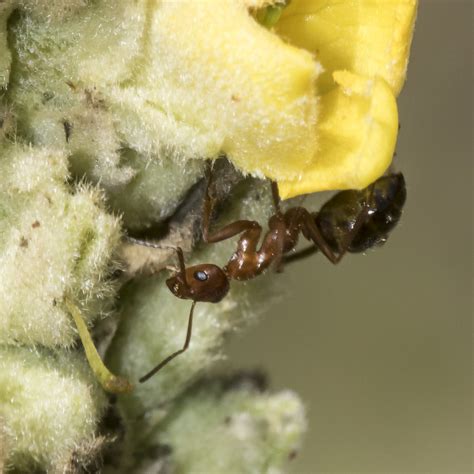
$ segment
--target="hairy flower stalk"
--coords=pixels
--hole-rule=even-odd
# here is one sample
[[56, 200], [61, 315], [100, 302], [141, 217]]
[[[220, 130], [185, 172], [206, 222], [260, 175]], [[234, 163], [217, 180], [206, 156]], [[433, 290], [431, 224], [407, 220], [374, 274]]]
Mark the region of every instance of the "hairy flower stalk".
[[[396, 98], [404, 82], [416, 11], [416, 0], [291, 0], [128, 1], [124, 0], [5, 0], [0, 3], [0, 470], [19, 472], [74, 472], [98, 467], [104, 472], [248, 473], [287, 472], [289, 459], [298, 451], [306, 424], [302, 403], [292, 392], [272, 393], [259, 388], [259, 377], [239, 374], [220, 376], [210, 372], [226, 335], [253, 322], [260, 312], [258, 300], [271, 300], [277, 292], [271, 272], [247, 284], [233, 284], [229, 295], [219, 304], [197, 303], [190, 349], [143, 385], [136, 380], [183, 344], [190, 303], [173, 297], [164, 283], [175, 253], [166, 246], [182, 246], [187, 262], [225, 264], [235, 247], [233, 239], [207, 246], [199, 242], [205, 161], [227, 157], [216, 162], [217, 226], [238, 219], [255, 219], [263, 224], [273, 211], [267, 178], [277, 181], [283, 198], [323, 190], [363, 188], [383, 174], [392, 160], [398, 129]], [[126, 240], [127, 235], [154, 240], [162, 249], [143, 248]], [[113, 404], [105, 391], [126, 392], [133, 387]]]

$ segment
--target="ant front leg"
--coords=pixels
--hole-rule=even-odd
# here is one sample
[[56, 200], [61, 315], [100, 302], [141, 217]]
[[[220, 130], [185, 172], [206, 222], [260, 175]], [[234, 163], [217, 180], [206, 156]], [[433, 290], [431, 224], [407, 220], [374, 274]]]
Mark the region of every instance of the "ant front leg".
[[229, 224], [218, 230], [211, 233], [210, 226], [214, 201], [210, 191], [213, 177], [211, 168], [208, 164], [207, 173], [207, 185], [203, 204], [202, 235], [205, 243], [217, 243], [241, 234], [236, 250], [224, 270], [230, 278], [241, 279], [249, 279], [261, 273], [270, 263], [275, 262], [277, 271], [281, 269], [281, 262], [284, 248], [286, 227], [283, 216], [280, 210], [280, 199], [277, 184], [272, 181], [272, 191], [276, 214], [269, 220], [270, 227], [259, 251], [257, 247], [262, 233], [262, 228], [258, 222], [249, 220], [238, 220]]
[[223, 241], [238, 235], [247, 230], [251, 230], [258, 226], [260, 228], [259, 224], [255, 221], [243, 220], [239, 220], [229, 224], [218, 230], [211, 233], [210, 230], [211, 222], [215, 200], [211, 193], [211, 188], [213, 180], [212, 164], [209, 161], [206, 170], [207, 182], [203, 205], [202, 218], [202, 233], [203, 241], [207, 243], [215, 243]]
[[278, 216], [282, 214], [280, 203], [281, 205], [281, 199], [278, 186], [278, 183], [274, 181], [271, 181], [271, 185], [273, 204], [274, 204], [275, 212]]

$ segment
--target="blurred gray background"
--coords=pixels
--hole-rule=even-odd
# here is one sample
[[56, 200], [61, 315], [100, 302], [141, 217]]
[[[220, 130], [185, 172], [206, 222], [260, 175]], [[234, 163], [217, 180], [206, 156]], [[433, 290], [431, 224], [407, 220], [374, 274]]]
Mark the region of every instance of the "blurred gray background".
[[269, 312], [256, 328], [232, 339], [228, 346], [229, 365], [236, 368], [264, 368], [269, 373], [273, 389], [291, 388], [300, 394], [307, 406], [310, 425], [303, 450], [293, 462], [294, 474], [343, 473], [472, 473], [472, 360], [471, 356], [472, 278], [472, 59], [472, 2], [468, 0], [421, 0], [406, 85], [399, 100], [401, 129], [397, 149], [396, 168], [404, 172], [408, 186], [408, 200], [402, 220], [385, 246], [365, 255], [350, 255], [335, 268], [318, 255], [287, 268], [278, 278], [291, 287], [287, 298]]

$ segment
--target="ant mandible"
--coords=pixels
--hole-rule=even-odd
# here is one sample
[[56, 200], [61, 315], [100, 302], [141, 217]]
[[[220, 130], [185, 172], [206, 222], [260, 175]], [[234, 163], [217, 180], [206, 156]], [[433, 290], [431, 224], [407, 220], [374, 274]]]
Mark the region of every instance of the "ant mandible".
[[[203, 241], [207, 243], [217, 243], [240, 234], [236, 250], [224, 267], [206, 263], [186, 267], [181, 247], [175, 248], [178, 259], [179, 267], [175, 275], [165, 281], [172, 294], [180, 298], [192, 300], [185, 342], [182, 348], [171, 354], [145, 375], [139, 379], [140, 383], [145, 382], [176, 357], [187, 350], [191, 339], [194, 309], [197, 302], [217, 303], [225, 297], [230, 287], [230, 280], [249, 280], [261, 274], [273, 263], [279, 272], [284, 263], [305, 257], [319, 250], [332, 264], [337, 264], [347, 252], [360, 252], [386, 241], [390, 232], [399, 221], [406, 197], [405, 181], [401, 173], [394, 173], [380, 178], [365, 189], [339, 192], [323, 205], [318, 213], [310, 213], [305, 207], [293, 207], [282, 212], [277, 183], [271, 181], [271, 186], [275, 212], [269, 219], [267, 231], [259, 248], [258, 246], [262, 232], [262, 226], [257, 221], [241, 220], [233, 222], [214, 232], [210, 232], [211, 217], [215, 200], [210, 193], [213, 179], [211, 164], [207, 163], [207, 183], [203, 207], [202, 232]], [[294, 252], [300, 233], [313, 244], [300, 252]], [[148, 242], [129, 239], [138, 244], [159, 248], [161, 246]]]

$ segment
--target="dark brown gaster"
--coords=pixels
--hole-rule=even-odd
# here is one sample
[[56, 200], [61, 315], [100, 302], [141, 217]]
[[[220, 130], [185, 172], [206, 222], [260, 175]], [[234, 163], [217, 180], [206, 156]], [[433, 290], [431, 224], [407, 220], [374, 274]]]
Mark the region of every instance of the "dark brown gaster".
[[[205, 243], [215, 243], [240, 235], [236, 250], [222, 269], [214, 264], [200, 264], [186, 268], [181, 248], [176, 248], [179, 264], [178, 272], [165, 282], [175, 296], [193, 301], [189, 317], [187, 335], [183, 348], [169, 356], [151, 371], [141, 378], [139, 382], [145, 382], [175, 357], [186, 350], [190, 343], [194, 307], [197, 302], [218, 303], [228, 294], [230, 280], [249, 280], [261, 274], [273, 263], [278, 271], [284, 263], [300, 259], [320, 250], [332, 264], [337, 264], [347, 252], [360, 252], [386, 241], [389, 234], [399, 221], [406, 197], [405, 181], [402, 174], [390, 174], [379, 179], [365, 189], [339, 192], [326, 202], [318, 213], [311, 213], [303, 207], [294, 207], [283, 212], [280, 207], [280, 199], [277, 183], [271, 182], [275, 212], [269, 219], [267, 230], [259, 247], [262, 229], [257, 221], [239, 220], [211, 233], [210, 228], [214, 199], [211, 195], [212, 173], [210, 163], [207, 169], [207, 185], [203, 208], [202, 235]], [[294, 252], [300, 233], [313, 244], [300, 252]], [[150, 243], [133, 240], [137, 243], [154, 246]]]

